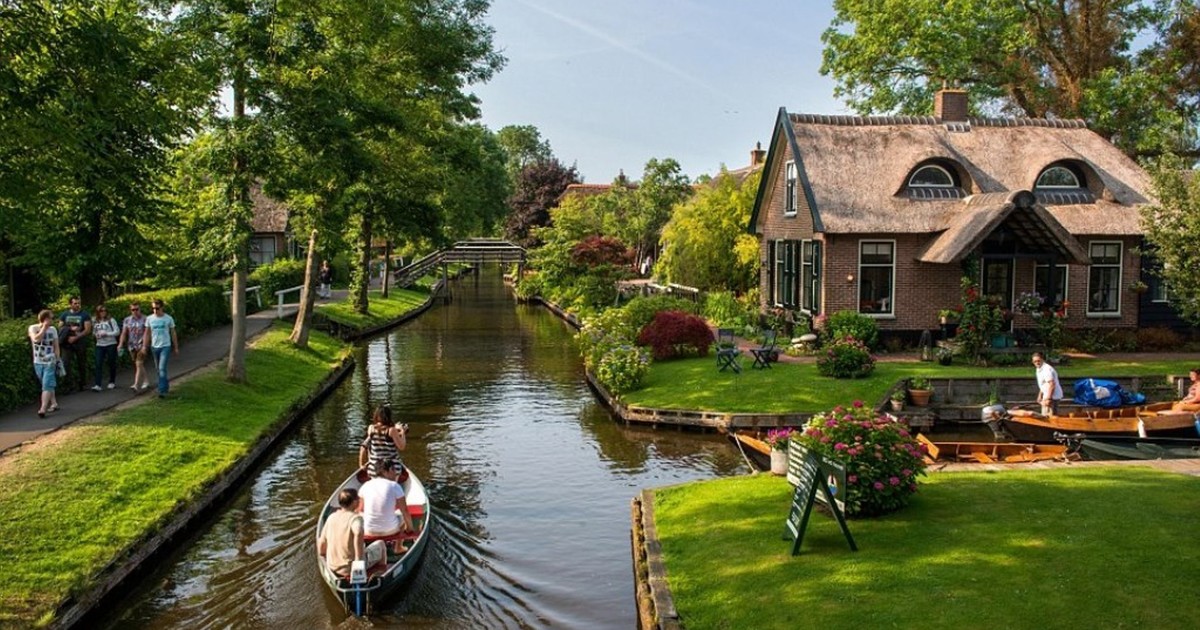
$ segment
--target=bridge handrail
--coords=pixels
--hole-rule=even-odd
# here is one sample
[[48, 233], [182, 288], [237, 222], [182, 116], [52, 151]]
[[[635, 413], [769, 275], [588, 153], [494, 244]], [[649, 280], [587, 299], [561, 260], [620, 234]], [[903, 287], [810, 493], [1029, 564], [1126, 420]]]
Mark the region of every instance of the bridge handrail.
[[[260, 309], [262, 307], [261, 298], [261, 284], [245, 288], [246, 294], [254, 293], [257, 305]], [[226, 297], [232, 297], [232, 289], [223, 292]]]
[[294, 304], [285, 304], [283, 297], [286, 294], [304, 289], [304, 285], [299, 285], [297, 286], [280, 290], [275, 292], [277, 307], [277, 318], [284, 318], [284, 307], [299, 306], [299, 301]]

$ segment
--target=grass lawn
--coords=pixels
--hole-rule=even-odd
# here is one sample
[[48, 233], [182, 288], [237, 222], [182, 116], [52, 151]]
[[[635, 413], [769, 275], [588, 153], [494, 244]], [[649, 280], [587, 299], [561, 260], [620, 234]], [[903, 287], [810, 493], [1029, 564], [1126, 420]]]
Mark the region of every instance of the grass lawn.
[[368, 315], [363, 315], [355, 311], [350, 300], [317, 304], [317, 311], [340, 324], [361, 329], [365, 329], [394, 320], [424, 303], [429, 297], [429, 292], [391, 288], [387, 299], [381, 297], [380, 291], [368, 291]]
[[656, 490], [655, 513], [670, 585], [681, 620], [688, 630], [716, 628], [1120, 628], [1194, 628], [1200, 616], [1200, 597], [1196, 596], [1200, 549], [1195, 543], [1196, 515], [1200, 513], [1200, 479], [1147, 469], [1121, 467], [978, 473], [939, 473], [926, 477], [909, 507], [885, 518], [849, 521], [860, 551], [851, 553], [833, 517], [814, 511], [799, 556], [790, 557], [791, 541], [782, 540], [792, 487], [782, 478], [760, 475], [695, 483]]
[[139, 404], [115, 411], [96, 422], [71, 426], [45, 439], [54, 442], [5, 457], [0, 463], [0, 554], [5, 574], [0, 583], [0, 626], [26, 627], [48, 623], [56, 606], [66, 597], [89, 585], [96, 575], [131, 544], [158, 527], [180, 506], [196, 495], [223, 470], [235, 463], [283, 412], [310, 392], [340, 359], [345, 346], [326, 335], [313, 331], [308, 351], [297, 350], [287, 341], [290, 327], [277, 324], [247, 351], [246, 362], [250, 385], [227, 384], [222, 370], [204, 372], [173, 387], [171, 396], [162, 401], [148, 397]]
[[[795, 413], [823, 411], [858, 399], [871, 404], [880, 400], [897, 380], [918, 374], [936, 378], [957, 377], [1012, 377], [1029, 379], [1031, 400], [1035, 392], [1032, 365], [985, 368], [962, 365], [943, 366], [921, 362], [878, 362], [872, 376], [862, 379], [835, 379], [819, 375], [814, 363], [778, 363], [768, 370], [744, 369], [742, 373], [719, 372], [713, 356], [653, 362], [641, 389], [623, 394], [620, 398], [628, 404], [653, 408], [716, 411], [735, 413]], [[1062, 380], [1089, 376], [1149, 376], [1186, 373], [1195, 365], [1195, 360], [1114, 361], [1102, 358], [1074, 360], [1058, 369]]]

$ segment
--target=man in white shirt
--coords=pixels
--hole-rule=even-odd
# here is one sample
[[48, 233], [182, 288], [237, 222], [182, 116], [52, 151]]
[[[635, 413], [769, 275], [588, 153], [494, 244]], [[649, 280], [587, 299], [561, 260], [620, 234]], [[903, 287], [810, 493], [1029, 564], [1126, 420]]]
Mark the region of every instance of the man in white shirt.
[[1035, 372], [1038, 389], [1037, 401], [1041, 406], [1041, 415], [1048, 416], [1057, 412], [1058, 403], [1063, 397], [1063, 391], [1056, 370], [1045, 359], [1044, 355], [1040, 352], [1035, 352], [1032, 356], [1032, 363], [1035, 367]]
[[[386, 459], [375, 462], [375, 467], [380, 476], [370, 479], [359, 488], [360, 506], [363, 517], [364, 535], [369, 538], [381, 538], [394, 536], [402, 531], [413, 532], [413, 523], [407, 509], [403, 487], [397, 481], [396, 463], [394, 459]], [[397, 545], [396, 552], [401, 551]]]

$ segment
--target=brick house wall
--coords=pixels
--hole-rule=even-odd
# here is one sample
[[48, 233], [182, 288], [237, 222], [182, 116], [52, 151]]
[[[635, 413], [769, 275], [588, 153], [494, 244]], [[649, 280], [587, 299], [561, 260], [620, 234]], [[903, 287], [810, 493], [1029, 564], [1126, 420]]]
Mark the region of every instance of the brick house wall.
[[[769, 242], [776, 240], [802, 240], [814, 238], [812, 213], [802, 185], [797, 182], [796, 214], [784, 215], [786, 175], [786, 163], [792, 160], [791, 148], [785, 140], [775, 149], [783, 155], [778, 168], [771, 172], [765, 172], [763, 177], [768, 179], [764, 199], [761, 223], [762, 235], [759, 241], [759, 260], [764, 271], [759, 274], [760, 307], [764, 309], [768, 306], [765, 301], [770, 293], [768, 267]], [[821, 240], [821, 235], [816, 235], [817, 240]]]

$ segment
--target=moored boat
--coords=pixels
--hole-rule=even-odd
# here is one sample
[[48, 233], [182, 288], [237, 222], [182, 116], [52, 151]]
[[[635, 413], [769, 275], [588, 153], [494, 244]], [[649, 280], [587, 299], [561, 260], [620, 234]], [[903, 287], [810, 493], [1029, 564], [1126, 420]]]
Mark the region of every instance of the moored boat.
[[923, 434], [918, 434], [916, 439], [926, 447], [926, 462], [931, 464], [938, 462], [1012, 463], [1067, 459], [1069, 453], [1066, 446], [1059, 444], [997, 442], [956, 442], [932, 441]]
[[[404, 538], [405, 553], [398, 555], [389, 552], [385, 562], [368, 569], [365, 582], [357, 584], [335, 574], [329, 569], [323, 556], [316, 553], [320, 574], [327, 585], [349, 613], [360, 616], [369, 614], [414, 571], [422, 556], [428, 543], [432, 519], [428, 497], [420, 480], [410, 470], [406, 480], [401, 482], [405, 492], [405, 498], [416, 532]], [[329, 515], [338, 510], [338, 495], [344, 489], [358, 489], [368, 478], [365, 469], [359, 469], [335, 490], [325, 504], [318, 519], [315, 533], [318, 539]]]
[[1161, 438], [1064, 436], [1063, 441], [1067, 447], [1080, 453], [1084, 459], [1096, 461], [1121, 460], [1195, 459], [1200, 457], [1200, 439], [1188, 438]]
[[1043, 416], [1034, 412], [1022, 410], [1012, 410], [998, 419], [1004, 430], [1016, 441], [1051, 443], [1055, 441], [1054, 433], [1079, 434], [1114, 437], [1123, 436], [1197, 437], [1197, 430], [1193, 411], [1174, 408], [1170, 402], [1158, 404], [1110, 409], [1095, 409], [1075, 411], [1062, 415]]

